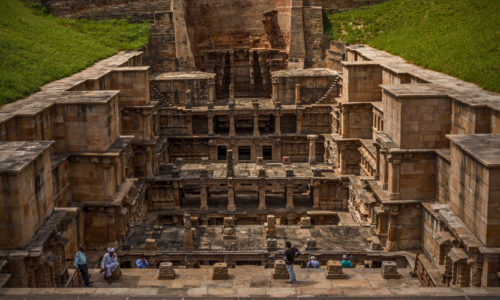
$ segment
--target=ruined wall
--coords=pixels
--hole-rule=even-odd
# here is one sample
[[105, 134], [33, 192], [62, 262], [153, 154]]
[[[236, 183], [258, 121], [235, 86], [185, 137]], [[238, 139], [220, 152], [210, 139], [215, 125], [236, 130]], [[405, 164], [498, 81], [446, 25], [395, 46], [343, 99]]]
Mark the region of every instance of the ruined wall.
[[106, 19], [119, 19], [124, 18], [134, 22], [153, 22], [154, 11], [164, 11], [170, 9], [170, 0], [36, 0], [48, 8], [50, 12], [57, 16], [61, 16], [77, 18], [93, 19], [97, 20]]

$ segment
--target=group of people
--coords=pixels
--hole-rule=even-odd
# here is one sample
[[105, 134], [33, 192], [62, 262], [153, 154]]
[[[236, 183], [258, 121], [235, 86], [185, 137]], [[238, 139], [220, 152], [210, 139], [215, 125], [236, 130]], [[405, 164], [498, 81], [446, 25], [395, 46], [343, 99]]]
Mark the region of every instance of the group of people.
[[[108, 248], [101, 261], [101, 273], [103, 273], [106, 280], [111, 284], [111, 278], [114, 272], [118, 269], [119, 265], [117, 255], [114, 248]], [[289, 274], [289, 279], [286, 283], [292, 283], [296, 282], [293, 266], [296, 258], [301, 254], [301, 251], [294, 247], [292, 245], [288, 240], [285, 244], [286, 248], [284, 252], [284, 259], [287, 270]], [[90, 282], [86, 255], [84, 246], [81, 246], [75, 256], [74, 261], [74, 265], [80, 272], [86, 286], [92, 286], [93, 282]], [[143, 269], [149, 267], [149, 264], [143, 254], [136, 261], [136, 268]], [[311, 256], [307, 264], [306, 268], [319, 268], [321, 267], [320, 263], [315, 256]], [[344, 254], [341, 263], [343, 268], [352, 268], [353, 266], [351, 260]]]
[[[287, 270], [289, 274], [289, 279], [286, 283], [292, 283], [296, 282], [295, 274], [293, 267], [295, 259], [301, 254], [301, 251], [294, 247], [291, 246], [293, 245], [288, 241], [285, 243], [286, 247], [284, 254], [284, 259]], [[313, 268], [317, 269], [321, 267], [320, 263], [315, 256], [311, 256], [305, 268]], [[343, 268], [352, 268], [353, 265], [350, 259], [344, 253], [341, 263]]]
[[[101, 261], [101, 273], [104, 273], [104, 277], [110, 284], [113, 273], [119, 268], [118, 258], [114, 248], [108, 248]], [[74, 265], [76, 269], [80, 271], [83, 280], [86, 286], [90, 287], [93, 286], [93, 282], [90, 281], [90, 277], [88, 272], [88, 268], [86, 255], [84, 246], [80, 246], [79, 250], [76, 254], [74, 260]], [[149, 264], [143, 254], [136, 261], [136, 268], [141, 269], [148, 268]]]

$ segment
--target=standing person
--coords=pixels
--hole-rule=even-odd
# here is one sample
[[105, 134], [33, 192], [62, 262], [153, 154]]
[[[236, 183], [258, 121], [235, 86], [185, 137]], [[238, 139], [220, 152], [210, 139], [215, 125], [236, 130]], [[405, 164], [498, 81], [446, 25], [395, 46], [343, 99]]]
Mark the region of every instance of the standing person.
[[293, 247], [289, 241], [287, 241], [286, 244], [286, 248], [287, 248], [284, 252], [284, 258], [286, 267], [289, 274], [289, 281], [286, 282], [288, 283], [294, 283], [296, 280], [294, 271], [293, 267], [295, 258], [299, 256], [301, 252], [297, 248]]
[[311, 256], [309, 262], [307, 264], [306, 268], [320, 268], [320, 264], [318, 260], [317, 260], [315, 256]]
[[114, 248], [108, 248], [108, 252], [104, 255], [101, 264], [101, 273], [105, 271], [105, 278], [108, 282], [108, 284], [111, 284], [111, 279], [112, 275], [117, 269], [119, 265], [118, 264], [117, 256]]
[[140, 269], [144, 269], [149, 267], [149, 263], [148, 262], [145, 258], [144, 254], [141, 254], [139, 258], [136, 262], [136, 268]]
[[80, 272], [82, 276], [84, 282], [87, 287], [93, 287], [92, 282], [89, 281], [89, 278], [87, 261], [85, 253], [85, 248], [82, 244], [79, 248], [79, 250], [76, 254], [74, 260], [74, 265], [77, 270], [80, 270]]
[[344, 254], [342, 258], [343, 258], [341, 262], [342, 266], [342, 268], [352, 268], [353, 266], [351, 262], [348, 258], [347, 255]]

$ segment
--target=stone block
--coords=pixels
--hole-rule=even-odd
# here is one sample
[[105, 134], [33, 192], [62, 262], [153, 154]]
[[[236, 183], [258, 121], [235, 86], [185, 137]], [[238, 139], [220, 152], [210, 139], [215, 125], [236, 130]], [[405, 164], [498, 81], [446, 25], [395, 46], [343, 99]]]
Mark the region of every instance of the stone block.
[[382, 263], [381, 274], [384, 279], [398, 279], [402, 277], [401, 274], [398, 273], [398, 270], [397, 265], [395, 261], [385, 261], [383, 262]]
[[312, 228], [311, 218], [309, 217], [301, 217], [300, 220], [300, 227], [303, 228]]
[[276, 260], [274, 263], [274, 268], [272, 273], [273, 279], [287, 279], [290, 277], [286, 268], [285, 261], [281, 260]]
[[161, 262], [160, 265], [158, 275], [158, 279], [161, 280], [173, 280], [175, 277], [175, 273], [172, 262]]
[[277, 240], [272, 238], [268, 238], [266, 242], [266, 249], [269, 251], [276, 251], [278, 249], [277, 246]]
[[343, 273], [341, 261], [337, 261], [329, 260], [327, 263], [327, 267], [325, 275], [327, 279], [346, 279], [347, 275]]
[[228, 268], [227, 263], [218, 263], [214, 264], [212, 279], [213, 280], [225, 280], [229, 279]]
[[146, 239], [144, 247], [145, 250], [154, 251], [156, 251], [157, 247], [157, 244], [156, 239], [150, 238], [148, 239]]
[[291, 162], [291, 160], [289, 156], [283, 156], [283, 163], [286, 164], [290, 164]]

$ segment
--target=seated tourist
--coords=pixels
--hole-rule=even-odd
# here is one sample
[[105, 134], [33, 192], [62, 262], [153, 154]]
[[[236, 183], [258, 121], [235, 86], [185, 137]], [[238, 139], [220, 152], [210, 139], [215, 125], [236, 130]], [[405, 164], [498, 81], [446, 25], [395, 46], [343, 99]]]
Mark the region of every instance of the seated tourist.
[[149, 263], [148, 262], [145, 258], [143, 254], [142, 254], [138, 260], [137, 258], [136, 264], [136, 268], [141, 269], [147, 268], [149, 267]]
[[344, 254], [342, 258], [342, 259], [341, 263], [343, 268], [352, 268], [353, 266], [351, 262], [348, 258], [347, 255]]
[[315, 256], [311, 256], [309, 261], [306, 266], [306, 268], [320, 268], [320, 264], [317, 260]]
[[101, 273], [105, 272], [104, 276], [108, 281], [108, 283], [111, 283], [111, 278], [113, 274], [117, 269], [119, 265], [117, 259], [117, 255], [114, 248], [107, 248], [108, 252], [104, 255], [101, 264]]

